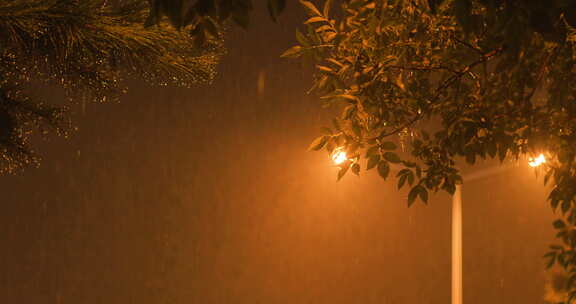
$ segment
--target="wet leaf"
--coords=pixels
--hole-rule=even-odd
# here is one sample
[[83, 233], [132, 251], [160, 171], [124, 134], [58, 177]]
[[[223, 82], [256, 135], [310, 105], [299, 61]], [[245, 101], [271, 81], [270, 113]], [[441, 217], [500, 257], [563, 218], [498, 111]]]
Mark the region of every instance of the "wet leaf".
[[379, 164], [380, 160], [380, 156], [376, 154], [372, 154], [374, 155], [370, 155], [367, 162], [366, 170], [369, 170], [373, 168], [377, 165]]
[[386, 150], [395, 150], [397, 147], [395, 143], [391, 142], [387, 141], [389, 142], [384, 142], [379, 146], [383, 149]]
[[351, 166], [351, 168], [352, 172], [356, 175], [359, 176], [360, 170], [360, 165], [357, 163], [356, 163]]
[[310, 151], [317, 151], [321, 149], [325, 146], [327, 142], [330, 137], [325, 135], [324, 135], [315, 139], [310, 145], [308, 149]]
[[307, 24], [318, 22], [327, 22], [327, 21], [324, 17], [318, 16], [314, 16], [316, 17], [312, 17], [305, 21], [304, 23]]
[[390, 171], [390, 167], [388, 163], [384, 161], [380, 161], [378, 164], [378, 169], [377, 169], [379, 174], [382, 179], [386, 180], [388, 176]]
[[339, 171], [338, 170], [337, 181], [338, 181], [344, 176], [349, 169], [351, 167], [348, 165], [344, 165], [346, 166], [341, 167]]
[[304, 0], [300, 0], [300, 3], [307, 9], [310, 14], [318, 16], [322, 16], [322, 14], [320, 12], [312, 2]]
[[409, 193], [408, 196], [408, 207], [412, 207], [411, 206], [415, 201], [419, 193], [419, 189], [417, 188], [420, 186], [415, 186], [417, 187], [412, 188]]
[[392, 163], [400, 163], [401, 161], [401, 160], [396, 153], [390, 152], [385, 152], [384, 154], [384, 158], [388, 161]]
[[296, 58], [302, 55], [302, 47], [300, 46], [294, 46], [284, 52], [281, 56], [281, 57], [286, 58]]
[[563, 220], [559, 219], [553, 222], [553, 224], [554, 228], [557, 229], [563, 229], [567, 226], [566, 225]]
[[277, 19], [279, 15], [283, 12], [286, 6], [286, 0], [268, 0], [267, 3], [268, 11], [271, 18], [274, 22], [277, 22]]

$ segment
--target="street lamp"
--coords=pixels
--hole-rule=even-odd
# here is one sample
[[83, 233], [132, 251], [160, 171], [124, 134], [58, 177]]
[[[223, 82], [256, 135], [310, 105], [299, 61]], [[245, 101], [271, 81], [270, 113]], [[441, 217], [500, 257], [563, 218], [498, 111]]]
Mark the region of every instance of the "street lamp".
[[[451, 304], [463, 304], [462, 255], [462, 184], [456, 184], [455, 191], [452, 197], [452, 221], [451, 240], [452, 246], [451, 251], [452, 255], [451, 276]], [[509, 166], [498, 166], [485, 169], [463, 177], [463, 181], [471, 181], [495, 175], [509, 169]], [[343, 148], [336, 148], [331, 157], [334, 163], [338, 165], [348, 160], [346, 153]], [[534, 168], [546, 163], [546, 158], [544, 154], [540, 154], [536, 157], [530, 157], [528, 160], [528, 165]]]
[[[462, 184], [457, 184], [455, 191], [452, 197], [452, 281], [451, 289], [452, 291], [451, 304], [463, 304], [462, 267]], [[499, 167], [494, 167], [479, 171], [467, 176], [462, 177], [464, 181], [470, 181], [495, 175], [509, 168], [505, 166], [501, 166]], [[535, 157], [530, 157], [528, 160], [528, 165], [534, 168], [543, 164], [547, 161], [543, 153]]]
[[537, 167], [546, 162], [546, 160], [544, 154], [540, 153], [537, 157], [530, 157], [528, 161], [529, 166], [533, 167]]
[[348, 160], [348, 158], [346, 152], [342, 149], [344, 148], [337, 148], [332, 154], [331, 159], [332, 157], [333, 162], [337, 165], [341, 164], [347, 160]]
[[451, 285], [452, 294], [451, 295], [452, 304], [463, 304], [462, 263], [462, 197], [461, 184], [457, 184], [452, 199], [452, 226], [451, 235], [452, 239], [451, 242], [452, 246]]

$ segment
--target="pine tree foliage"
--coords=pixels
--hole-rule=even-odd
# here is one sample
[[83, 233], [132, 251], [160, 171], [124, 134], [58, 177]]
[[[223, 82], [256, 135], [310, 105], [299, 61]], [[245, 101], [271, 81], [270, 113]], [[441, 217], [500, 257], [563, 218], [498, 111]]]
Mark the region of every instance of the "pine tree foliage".
[[143, 24], [149, 14], [148, 2], [132, 0], [117, 1], [113, 4], [100, 0], [2, 0], [0, 4], [0, 172], [11, 172], [24, 166], [37, 163], [37, 158], [29, 146], [29, 136], [39, 129], [42, 134], [52, 130], [65, 135], [70, 124], [66, 117], [66, 107], [48, 105], [26, 93], [34, 80], [64, 88], [71, 102], [81, 100], [104, 101], [117, 98], [125, 89], [122, 83], [123, 79], [134, 77], [142, 78], [152, 84], [187, 86], [197, 83], [209, 82], [215, 76], [215, 66], [223, 51], [221, 38], [210, 39], [202, 48], [194, 47], [193, 39], [188, 33], [180, 32], [170, 27], [153, 27], [145, 28]]
[[[345, 151], [349, 159], [340, 165], [339, 179], [348, 171], [359, 174], [361, 166], [367, 169], [375, 168], [384, 180], [390, 175], [392, 164], [401, 167], [396, 175], [399, 188], [408, 187], [408, 205], [419, 199], [426, 203], [430, 192], [442, 190], [452, 194], [462, 179], [455, 162], [460, 158], [473, 165], [478, 159], [493, 158], [503, 160], [546, 154], [545, 181], [554, 184], [548, 199], [560, 218], [554, 222], [559, 244], [551, 246], [547, 258], [550, 266], [558, 263], [568, 274], [565, 287], [568, 291], [567, 303], [574, 303], [576, 298], [576, 7], [575, 1], [451, 0], [351, 0], [339, 2], [341, 10], [331, 15], [332, 1], [326, 0], [318, 7], [312, 1], [300, 0], [309, 15], [304, 33], [296, 32], [298, 44], [284, 52], [283, 57], [300, 57], [315, 64], [317, 71], [312, 89], [329, 105], [337, 106], [342, 113], [333, 119], [333, 126], [311, 144], [312, 150]], [[399, 151], [398, 146], [404, 146], [406, 152]]]

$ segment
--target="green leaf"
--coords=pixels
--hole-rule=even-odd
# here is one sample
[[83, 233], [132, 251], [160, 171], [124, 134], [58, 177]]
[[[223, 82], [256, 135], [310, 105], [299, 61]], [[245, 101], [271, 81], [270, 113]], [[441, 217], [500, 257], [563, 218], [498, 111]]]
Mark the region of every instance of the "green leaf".
[[332, 68], [320, 65], [316, 65], [316, 67], [320, 70], [324, 72], [330, 73], [334, 73], [334, 70]]
[[417, 188], [420, 186], [415, 186], [417, 187], [412, 188], [409, 193], [408, 196], [408, 207], [412, 207], [411, 206], [415, 201], [415, 200], [417, 197], [420, 190]]
[[392, 163], [400, 163], [401, 161], [401, 160], [398, 156], [398, 155], [392, 152], [385, 152], [384, 154], [384, 158], [388, 161]]
[[553, 211], [557, 211], [555, 210], [557, 209], [559, 204], [559, 200], [557, 199], [550, 199], [551, 207]]
[[268, 11], [272, 20], [277, 23], [277, 20], [278, 16], [282, 13], [285, 8], [286, 4], [286, 0], [268, 0]]
[[552, 252], [548, 252], [548, 253], [544, 255], [544, 258], [548, 258], [549, 259], [546, 266], [547, 269], [551, 268], [554, 264], [556, 260], [557, 252], [553, 251]]
[[398, 147], [397, 146], [395, 143], [391, 142], [387, 141], [389, 142], [383, 142], [380, 146], [382, 149], [387, 150], [394, 150]]
[[377, 146], [373, 146], [369, 148], [368, 148], [365, 154], [365, 157], [369, 157], [373, 155], [379, 155], [379, 147]]
[[405, 161], [401, 162], [407, 167], [409, 168], [413, 168], [417, 166], [417, 164], [413, 162]]
[[561, 210], [563, 214], [567, 214], [565, 213], [570, 209], [571, 205], [571, 201], [567, 199], [566, 199], [562, 202], [561, 206]]
[[445, 181], [442, 187], [442, 189], [444, 189], [451, 195], [453, 195], [454, 194], [456, 189], [456, 185], [452, 182], [448, 180], [446, 181]]
[[396, 177], [399, 177], [407, 174], [411, 171], [408, 169], [403, 169], [399, 171], [396, 175]]
[[322, 37], [324, 42], [326, 43], [330, 43], [331, 42], [336, 38], [337, 34], [335, 32], [331, 31], [323, 33]]
[[547, 172], [544, 178], [544, 185], [548, 185], [547, 184], [550, 178], [553, 175], [554, 171], [555, 170], [550, 168]]
[[329, 58], [325, 60], [336, 65], [340, 68], [341, 68], [345, 66], [344, 64], [332, 58]]
[[377, 165], [378, 165], [380, 160], [380, 156], [376, 154], [369, 156], [366, 168], [366, 170], [369, 170], [373, 168]]
[[359, 176], [360, 170], [360, 165], [357, 163], [356, 163], [352, 165], [351, 169], [354, 174], [358, 176]]
[[403, 175], [401, 175], [398, 181], [398, 186], [397, 184], [398, 189], [401, 189], [404, 185], [406, 181], [407, 177], [407, 175], [405, 174]]
[[323, 25], [315, 29], [316, 34], [317, 33], [321, 33], [327, 31], [333, 31], [335, 30], [331, 27], [333, 26], [327, 25]]
[[412, 186], [414, 182], [414, 173], [412, 171], [409, 171], [408, 175], [407, 173], [407, 180], [409, 185]]
[[308, 10], [310, 14], [319, 16], [323, 16], [322, 15], [312, 2], [304, 0], [300, 0], [300, 3]]
[[388, 163], [384, 161], [380, 161], [378, 164], [378, 168], [377, 169], [379, 174], [382, 179], [386, 180], [389, 174], [390, 170], [389, 164]]
[[323, 11], [323, 15], [328, 18], [329, 14], [332, 4], [332, 0], [326, 0], [324, 4]]
[[284, 52], [280, 57], [285, 58], [296, 58], [301, 56], [302, 54], [302, 47], [298, 45], [296, 46], [294, 46]]
[[319, 16], [314, 16], [305, 21], [304, 24], [308, 24], [318, 22], [328, 22], [328, 20], [323, 17]]
[[353, 95], [347, 94], [338, 94], [336, 95], [332, 95], [322, 96], [321, 99], [329, 99], [340, 98], [355, 102], [359, 102], [359, 98]]
[[566, 225], [563, 220], [559, 219], [553, 222], [553, 224], [554, 228], [557, 229], [563, 229], [567, 226]]
[[428, 200], [428, 193], [427, 189], [421, 186], [417, 186], [420, 190], [418, 191], [420, 199], [424, 202], [422, 203], [427, 204]]
[[308, 149], [308, 151], [317, 151], [323, 148], [327, 142], [330, 137], [325, 135], [324, 135], [315, 139], [310, 145]]
[[343, 167], [342, 166], [338, 172], [337, 181], [339, 181], [346, 173], [350, 167], [351, 166], [345, 165]]

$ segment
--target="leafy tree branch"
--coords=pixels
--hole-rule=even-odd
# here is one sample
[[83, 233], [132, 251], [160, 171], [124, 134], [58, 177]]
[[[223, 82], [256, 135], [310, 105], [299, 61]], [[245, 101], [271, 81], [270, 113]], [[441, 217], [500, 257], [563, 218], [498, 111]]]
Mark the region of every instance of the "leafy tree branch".
[[332, 16], [328, 13], [332, 3], [325, 1], [322, 10], [309, 1], [300, 0], [310, 17], [304, 22], [306, 30], [296, 35], [297, 44], [282, 55], [314, 62], [317, 69], [312, 90], [325, 102], [340, 109], [340, 115], [333, 118], [333, 126], [310, 145], [312, 150], [345, 151], [350, 157], [340, 165], [339, 180], [351, 169], [353, 173], [360, 174], [364, 159], [366, 171], [375, 168], [383, 179], [389, 178], [392, 164], [399, 168], [396, 176], [399, 188], [408, 187], [408, 206], [419, 200], [426, 203], [430, 193], [442, 190], [453, 194], [456, 184], [463, 182], [455, 163], [461, 159], [473, 165], [479, 159], [496, 158], [501, 161], [542, 154], [547, 154], [545, 182], [554, 183], [548, 199], [553, 210], [559, 210], [559, 219], [554, 224], [561, 245], [553, 245], [546, 256], [552, 265], [556, 263], [567, 273], [565, 303], [573, 303], [576, 298], [576, 147], [576, 29], [576, 5], [568, 1], [554, 1], [546, 4], [536, 1], [479, 0], [432, 0], [396, 1], [350, 0], [342, 3], [340, 11]]

